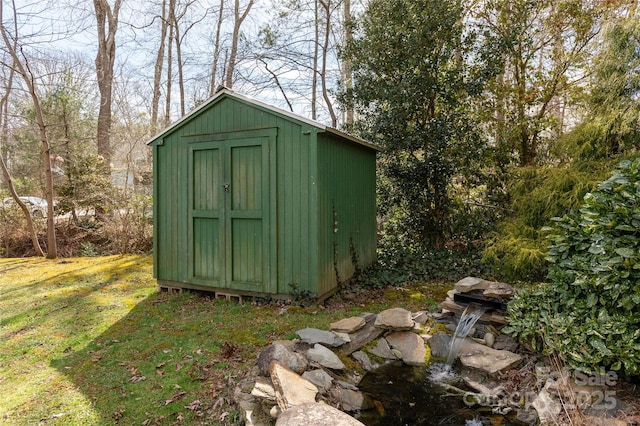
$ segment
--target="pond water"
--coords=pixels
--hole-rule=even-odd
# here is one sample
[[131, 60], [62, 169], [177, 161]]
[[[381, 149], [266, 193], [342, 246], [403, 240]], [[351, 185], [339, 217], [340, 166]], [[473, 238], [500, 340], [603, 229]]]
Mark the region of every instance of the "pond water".
[[[389, 363], [365, 375], [358, 387], [375, 402], [376, 408], [362, 412], [358, 420], [368, 426], [434, 426], [438, 425], [483, 426], [493, 425], [512, 426], [520, 425], [522, 423], [514, 423], [502, 416], [484, 413], [466, 405], [461, 396], [445, 396], [446, 389], [438, 383], [456, 381], [456, 375], [448, 364], [433, 364], [429, 367], [413, 367], [398, 363]], [[453, 383], [456, 387], [463, 388], [460, 383]]]

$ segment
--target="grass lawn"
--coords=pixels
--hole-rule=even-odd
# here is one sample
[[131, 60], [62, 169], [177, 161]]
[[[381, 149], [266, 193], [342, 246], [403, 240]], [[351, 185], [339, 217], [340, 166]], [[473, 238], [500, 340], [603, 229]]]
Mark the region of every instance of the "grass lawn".
[[174, 294], [159, 293], [152, 275], [152, 262], [149, 256], [112, 256], [47, 260], [39, 258], [0, 260], [0, 424], [17, 425], [188, 424], [236, 424], [238, 415], [231, 399], [234, 384], [253, 367], [261, 350], [273, 340], [295, 338], [295, 330], [306, 327], [328, 328], [330, 322], [367, 311], [377, 312], [390, 307], [401, 306], [411, 310], [425, 309], [442, 296], [443, 287], [417, 287], [411, 290], [390, 290], [360, 297], [346, 303], [336, 296], [323, 307], [283, 309], [275, 304], [261, 306], [216, 300], [188, 293]]

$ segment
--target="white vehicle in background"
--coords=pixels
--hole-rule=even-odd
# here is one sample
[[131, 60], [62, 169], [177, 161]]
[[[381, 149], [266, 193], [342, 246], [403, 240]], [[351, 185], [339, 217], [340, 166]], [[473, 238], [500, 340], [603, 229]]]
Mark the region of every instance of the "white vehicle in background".
[[[25, 204], [31, 213], [32, 217], [39, 218], [46, 217], [47, 213], [47, 208], [48, 204], [46, 200], [42, 198], [29, 196], [25, 196], [23, 197], [19, 197], [21, 201]], [[4, 208], [19, 208], [12, 197], [8, 197], [3, 199], [2, 203]]]

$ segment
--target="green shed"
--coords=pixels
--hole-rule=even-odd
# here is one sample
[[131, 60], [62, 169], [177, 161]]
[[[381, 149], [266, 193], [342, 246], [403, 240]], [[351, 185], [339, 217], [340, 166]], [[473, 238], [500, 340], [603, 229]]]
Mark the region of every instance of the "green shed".
[[322, 300], [336, 291], [340, 283], [350, 278], [357, 268], [365, 267], [376, 259], [376, 160], [377, 146], [329, 127], [226, 89], [221, 89], [215, 96], [152, 139], [154, 184], [154, 273], [161, 288], [182, 288], [211, 291], [228, 295], [268, 296], [289, 298], [297, 294], [305, 294]]

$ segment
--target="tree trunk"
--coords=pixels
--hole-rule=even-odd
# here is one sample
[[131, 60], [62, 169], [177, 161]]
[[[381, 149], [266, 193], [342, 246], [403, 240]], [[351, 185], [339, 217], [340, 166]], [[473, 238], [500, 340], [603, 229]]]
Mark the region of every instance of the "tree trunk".
[[177, 18], [174, 10], [172, 13], [173, 23], [175, 30], [174, 34], [176, 46], [176, 61], [178, 69], [178, 80], [180, 99], [180, 115], [181, 117], [185, 115], [185, 97], [184, 80], [182, 62], [181, 42], [182, 42], [180, 33], [179, 24], [179, 19]]
[[175, 0], [169, 0], [169, 33], [168, 37], [167, 60], [167, 81], [166, 85], [165, 108], [164, 126], [168, 126], [171, 121], [171, 96], [173, 79], [172, 81], [173, 65], [173, 51], [174, 29], [172, 15], [175, 8]]
[[319, 71], [318, 67], [319, 57], [320, 35], [319, 27], [320, 23], [319, 18], [319, 0], [314, 0], [314, 12], [315, 16], [314, 23], [314, 42], [313, 65], [311, 96], [312, 96], [311, 103], [312, 120], [317, 120], [317, 95], [318, 77]]
[[242, 24], [254, 3], [254, 0], [250, 0], [247, 6], [242, 14], [240, 14], [240, 10], [239, 0], [235, 0], [234, 17], [234, 25], [231, 48], [225, 83], [226, 87], [232, 88], [233, 82], [233, 76], [237, 59], [237, 54], [240, 30]]
[[27, 228], [31, 238], [34, 249], [39, 257], [44, 257], [45, 255], [38, 240], [37, 235], [30, 212], [26, 205], [21, 201], [14, 187], [13, 182], [5, 163], [4, 161], [0, 156], [0, 166], [6, 184], [13, 199], [21, 209], [27, 222]]
[[[0, 31], [6, 47], [13, 61], [13, 69], [17, 70], [22, 77], [27, 87], [34, 106], [35, 116], [39, 131], [44, 168], [45, 182], [45, 196], [48, 204], [47, 213], [47, 258], [53, 259], [57, 257], [57, 249], [55, 228], [53, 206], [53, 182], [51, 170], [51, 162], [48, 137], [38, 95], [37, 95], [35, 78], [30, 69], [28, 61], [23, 57], [24, 63], [20, 61], [17, 53], [18, 41], [17, 28], [14, 28], [14, 43], [11, 42], [7, 33], [4, 25], [0, 25]], [[33, 226], [30, 213], [24, 204], [18, 198], [14, 189], [12, 195], [25, 214], [35, 248], [39, 255], [43, 255], [42, 249], [39, 247]], [[4, 162], [2, 162], [3, 173], [9, 184], [11, 181]], [[0, 2], [0, 21], [4, 22], [3, 17], [2, 2]], [[14, 22], [18, 22], [15, 18], [15, 3], [13, 3], [14, 17]], [[10, 190], [13, 188], [10, 184]]]
[[[0, 166], [5, 183], [12, 197], [22, 210], [25, 216], [27, 223], [27, 228], [30, 235], [35, 252], [39, 256], [44, 257], [45, 255], [40, 245], [30, 212], [21, 200], [19, 199], [14, 187], [12, 178], [6, 166], [4, 155], [0, 155]], [[0, 101], [0, 120], [1, 124], [0, 137], [0, 149], [3, 147], [8, 139], [8, 125], [7, 121], [8, 111], [8, 100], [12, 85], [15, 68], [12, 66], [9, 71], [9, 75], [6, 81], [4, 93]], [[15, 44], [13, 47], [15, 51]]]
[[168, 22], [166, 8], [166, 0], [163, 0], [162, 5], [161, 26], [160, 43], [156, 57], [154, 72], [153, 95], [152, 101], [151, 122], [151, 131], [152, 135], [156, 134], [158, 130], [158, 112], [161, 93], [160, 89], [161, 87], [162, 72], [164, 63], [165, 49], [165, 44]]
[[0, 120], [1, 124], [0, 135], [0, 157], [6, 164], [8, 157], [8, 150], [6, 149], [6, 145], [9, 138], [8, 117], [9, 112], [8, 109], [8, 100], [12, 85], [14, 72], [14, 67], [10, 67], [9, 76], [5, 82], [5, 88], [3, 97], [0, 100]]
[[122, 0], [115, 0], [113, 10], [107, 0], [93, 0], [96, 17], [98, 41], [98, 49], [95, 62], [100, 99], [97, 128], [97, 143], [98, 153], [104, 160], [106, 174], [110, 172], [112, 156], [112, 150], [110, 142], [113, 76], [116, 48], [115, 38], [118, 24], [118, 16]]
[[[352, 98], [353, 87], [351, 63], [348, 59], [344, 59], [342, 64], [343, 72], [343, 82], [346, 95], [346, 112], [345, 123], [349, 128], [354, 122], [354, 108]], [[344, 0], [344, 22], [345, 36], [344, 45], [349, 45], [353, 39], [353, 35], [351, 17], [351, 0]]]
[[330, 0], [326, 2], [321, 0], [320, 3], [323, 7], [325, 11], [325, 30], [322, 51], [322, 62], [320, 76], [323, 97], [330, 115], [332, 124], [333, 127], [337, 127], [337, 117], [332, 105], [331, 99], [329, 98], [326, 74], [327, 72], [327, 60], [330, 37], [331, 25], [331, 7]]
[[214, 52], [211, 75], [209, 91], [209, 95], [210, 97], [214, 95], [216, 91], [217, 87], [216, 88], [217, 82], [216, 80], [217, 76], [217, 68], [220, 52], [220, 44], [221, 42], [220, 37], [221, 29], [223, 21], [224, 0], [220, 0], [219, 13], [216, 29]]

